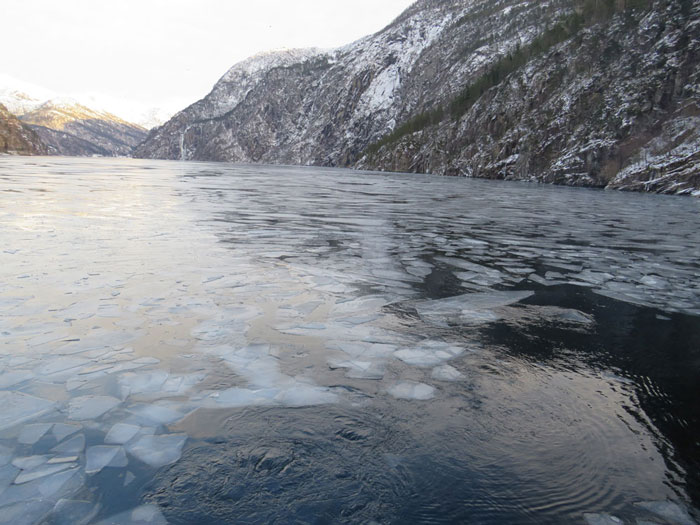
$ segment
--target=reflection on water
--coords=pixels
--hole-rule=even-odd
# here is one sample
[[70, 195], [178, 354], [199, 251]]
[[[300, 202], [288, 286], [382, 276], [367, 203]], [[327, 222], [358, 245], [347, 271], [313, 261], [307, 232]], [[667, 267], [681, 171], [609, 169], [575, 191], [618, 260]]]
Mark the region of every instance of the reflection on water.
[[0, 523], [410, 523], [614, 523], [612, 514], [626, 522], [693, 523], [692, 508], [700, 505], [700, 355], [700, 238], [697, 200], [420, 176], [368, 174], [336, 170], [116, 160], [2, 158], [0, 162], [0, 221], [2, 238], [0, 304]]

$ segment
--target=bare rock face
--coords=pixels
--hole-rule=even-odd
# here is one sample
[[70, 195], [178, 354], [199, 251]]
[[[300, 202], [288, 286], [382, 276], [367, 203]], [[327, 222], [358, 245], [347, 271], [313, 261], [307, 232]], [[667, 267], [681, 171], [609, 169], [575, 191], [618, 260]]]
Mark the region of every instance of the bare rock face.
[[211, 93], [153, 131], [135, 151], [138, 157], [319, 165], [507, 179], [673, 193], [693, 193], [700, 188], [698, 172], [700, 94], [700, 5], [689, 0], [550, 0], [536, 3], [513, 0], [419, 0], [384, 30], [339, 49], [284, 51], [257, 56], [236, 65], [215, 85]]
[[21, 116], [22, 122], [30, 127], [42, 140], [48, 146], [51, 153], [60, 155], [79, 156], [101, 155], [106, 156], [130, 156], [133, 150], [146, 136], [146, 130], [137, 125], [131, 124], [107, 112], [96, 111], [71, 101], [48, 101], [37, 108]]
[[38, 135], [30, 129], [22, 124], [14, 115], [10, 113], [4, 105], [0, 104], [0, 153], [9, 153], [23, 155], [40, 155], [48, 153], [48, 149], [42, 142]]

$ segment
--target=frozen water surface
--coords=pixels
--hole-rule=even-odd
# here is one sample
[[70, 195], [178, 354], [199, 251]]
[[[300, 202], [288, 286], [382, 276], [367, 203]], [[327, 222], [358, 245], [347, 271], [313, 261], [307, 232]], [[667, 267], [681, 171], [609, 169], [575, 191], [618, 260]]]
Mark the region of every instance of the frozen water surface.
[[0, 173], [0, 523], [115, 523], [119, 524], [313, 522], [386, 523], [430, 522], [479, 523], [697, 523], [700, 500], [699, 390], [700, 238], [698, 200], [422, 176], [374, 174], [339, 170], [119, 160], [2, 157]]

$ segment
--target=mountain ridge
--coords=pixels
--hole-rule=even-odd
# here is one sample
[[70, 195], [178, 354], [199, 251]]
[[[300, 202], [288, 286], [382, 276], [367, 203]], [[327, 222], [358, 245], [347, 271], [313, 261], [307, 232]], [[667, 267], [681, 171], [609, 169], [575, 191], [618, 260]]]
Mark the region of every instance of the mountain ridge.
[[[700, 148], [695, 119], [700, 103], [698, 92], [680, 87], [648, 108], [634, 97], [638, 94], [668, 90], [677, 74], [697, 86], [697, 49], [700, 45], [698, 6], [686, 0], [554, 0], [535, 2], [508, 0], [419, 0], [381, 31], [334, 50], [298, 50], [291, 54], [268, 54], [262, 64], [259, 56], [233, 66], [216, 84], [208, 96], [186, 108], [151, 133], [133, 153], [136, 157], [334, 166], [397, 171], [411, 171], [674, 193], [694, 193], [700, 188], [695, 152]], [[430, 117], [415, 129], [408, 128], [393, 141], [385, 138], [423, 115]], [[573, 25], [569, 34], [563, 22], [590, 15], [585, 24]], [[457, 116], [451, 108], [460, 97], [468, 102]], [[503, 64], [514, 57], [524, 59], [509, 70]], [[523, 55], [523, 49], [534, 48], [539, 52]], [[477, 90], [463, 95], [471, 85]]]

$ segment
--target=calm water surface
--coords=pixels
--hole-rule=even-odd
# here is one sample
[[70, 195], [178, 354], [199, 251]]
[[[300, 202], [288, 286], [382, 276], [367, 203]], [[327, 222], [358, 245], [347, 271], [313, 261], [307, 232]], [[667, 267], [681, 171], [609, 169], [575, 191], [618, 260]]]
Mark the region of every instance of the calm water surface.
[[692, 524], [699, 519], [700, 490], [700, 200], [423, 176], [371, 174], [338, 170], [119, 160], [3, 157], [0, 166], [0, 524], [437, 523], [620, 523]]

